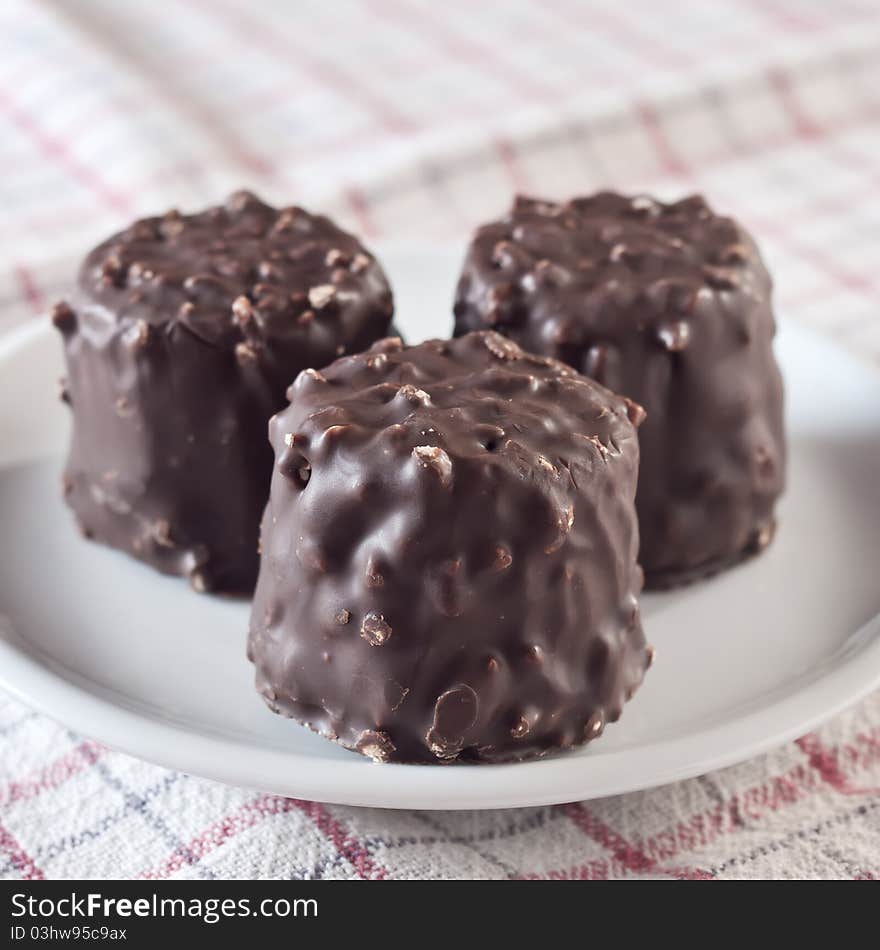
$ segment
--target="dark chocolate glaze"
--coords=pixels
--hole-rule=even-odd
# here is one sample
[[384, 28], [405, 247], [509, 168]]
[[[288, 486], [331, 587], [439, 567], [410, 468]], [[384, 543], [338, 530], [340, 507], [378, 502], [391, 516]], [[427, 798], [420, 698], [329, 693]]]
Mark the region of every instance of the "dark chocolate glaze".
[[379, 761], [426, 762], [521, 760], [588, 741], [601, 733], [641, 682], [653, 652], [645, 645], [636, 598], [642, 583], [634, 502], [638, 463], [637, 424], [642, 410], [555, 361], [527, 353], [496, 333], [475, 333], [454, 341], [435, 340], [405, 349], [397, 339], [382, 340], [365, 353], [340, 359], [322, 371], [302, 372], [288, 393], [292, 403], [269, 424], [276, 463], [262, 530], [262, 560], [250, 627], [249, 656], [255, 662], [257, 686], [270, 708]]
[[295, 207], [275, 210], [247, 192], [236, 193], [223, 205], [188, 217], [175, 212], [137, 222], [94, 249], [84, 261], [71, 305], [58, 304], [52, 316], [63, 336], [68, 372], [62, 395], [73, 408], [73, 434], [63, 489], [85, 535], [129, 553], [164, 572], [187, 575], [197, 590], [250, 594], [256, 581], [258, 525], [267, 496], [273, 457], [266, 438], [268, 418], [285, 404], [285, 390], [303, 368], [327, 364], [341, 354], [359, 350], [387, 334], [393, 307], [390, 289], [380, 266], [358, 241], [328, 220]]
[[456, 335], [490, 326], [534, 352], [557, 358], [646, 407], [647, 420], [640, 430], [641, 464], [637, 502], [641, 539], [640, 557], [648, 586], [663, 587], [710, 574], [767, 545], [774, 531], [774, 504], [784, 487], [783, 384], [771, 347], [775, 326], [771, 305], [771, 280], [751, 237], [731, 219], [714, 214], [700, 196], [665, 205], [650, 198], [602, 193], [560, 204], [519, 197], [507, 217], [481, 227], [470, 245], [456, 294]]

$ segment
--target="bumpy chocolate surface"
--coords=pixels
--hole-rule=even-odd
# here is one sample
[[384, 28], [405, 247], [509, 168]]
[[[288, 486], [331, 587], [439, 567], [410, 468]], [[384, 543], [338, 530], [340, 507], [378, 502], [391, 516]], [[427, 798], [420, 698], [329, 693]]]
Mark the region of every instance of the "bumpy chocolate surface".
[[643, 580], [636, 559], [638, 540], [634, 504], [641, 409], [552, 360], [528, 354], [496, 333], [475, 333], [453, 341], [433, 341], [404, 349], [396, 338], [379, 342], [364, 354], [342, 358], [321, 372], [306, 370], [289, 390], [291, 405], [269, 424], [277, 461], [262, 530], [262, 559], [248, 642], [259, 690], [271, 708], [379, 761], [427, 762], [520, 760], [598, 737], [638, 686], [653, 654], [644, 641], [636, 599]]
[[85, 535], [125, 551], [167, 573], [188, 575], [195, 589], [249, 594], [256, 580], [258, 527], [268, 493], [273, 457], [265, 436], [269, 417], [286, 403], [285, 390], [304, 367], [325, 365], [345, 352], [356, 352], [387, 333], [392, 312], [391, 291], [379, 265], [360, 243], [328, 220], [295, 207], [277, 210], [240, 191], [224, 205], [188, 217], [175, 212], [138, 222], [93, 250], [84, 261], [72, 303], [57, 305], [52, 316], [64, 339], [68, 377], [62, 393], [73, 409], [73, 438], [63, 483], [66, 495]]
[[732, 219], [714, 214], [698, 195], [667, 205], [648, 198], [602, 193], [561, 204], [518, 198], [507, 217], [479, 229], [468, 251], [456, 296], [456, 334], [490, 326], [532, 351], [557, 358], [645, 407], [648, 419], [640, 429], [641, 463], [637, 501], [641, 538], [640, 558], [649, 586], [664, 587], [714, 572], [767, 545], [774, 531], [774, 503], [784, 487], [783, 384], [771, 348], [775, 327], [771, 304], [771, 281], [752, 240]]

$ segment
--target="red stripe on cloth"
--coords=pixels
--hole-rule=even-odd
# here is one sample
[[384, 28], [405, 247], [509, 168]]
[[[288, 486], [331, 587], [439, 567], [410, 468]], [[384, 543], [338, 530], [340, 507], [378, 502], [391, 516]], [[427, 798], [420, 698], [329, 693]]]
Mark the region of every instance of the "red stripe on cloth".
[[868, 733], [858, 733], [854, 741], [844, 742], [833, 748], [826, 747], [815, 732], [803, 737], [797, 743], [808, 757], [810, 764], [828, 784], [843, 794], [850, 796], [860, 796], [880, 794], [880, 787], [863, 786], [854, 784], [856, 772], [872, 765], [880, 758], [880, 727]]
[[[746, 818], [757, 820], [769, 812], [774, 812], [799, 801], [819, 790], [821, 779], [817, 770], [800, 763], [786, 772], [763, 783], [745, 790], [703, 812], [699, 813], [640, 843], [639, 848], [648, 858], [657, 861], [668, 860], [684, 850], [692, 850], [706, 845], [743, 824]], [[880, 759], [880, 728], [869, 734], [858, 737], [859, 746], [845, 745], [838, 747], [840, 751], [824, 749], [826, 754], [836, 755], [863, 768], [875, 765]]]
[[684, 868], [667, 869], [662, 867], [637, 846], [627, 841], [619, 834], [599, 820], [596, 815], [580, 803], [571, 803], [561, 807], [578, 828], [589, 838], [611, 852], [612, 860], [610, 867], [603, 867], [601, 862], [597, 865], [593, 862], [580, 867], [576, 876], [581, 877], [584, 869], [597, 869], [601, 872], [614, 871], [613, 876], [617, 876], [621, 871], [639, 873], [651, 872], [686, 879], [702, 879], [706, 877], [705, 873], [698, 869]]
[[[199, 97], [190, 95], [185, 84], [171, 85], [176, 76], [166, 66], [157, 68], [151, 60], [141, 54], [138, 47], [133, 46], [125, 49], [129, 68], [137, 71], [154, 96], [182, 118], [186, 124], [202, 128], [212, 142], [213, 148], [201, 150], [211, 153], [222, 152], [234, 163], [252, 173], [268, 177], [273, 174], [274, 166], [264, 155], [254, 151], [225, 121], [224, 113], [229, 107], [221, 100], [216, 107], [201, 101]], [[98, 104], [97, 109], [106, 110], [105, 114], [79, 116], [69, 133], [72, 137], [82, 129], [115, 121], [123, 126], [129, 123], [129, 113], [138, 111], [139, 103], [118, 95]], [[84, 27], [100, 42], [112, 48], [115, 42], [113, 27], [104, 17], [86, 15], [84, 23], [79, 23], [76, 16], [69, 16], [73, 27]], [[186, 68], [192, 75], [199, 66], [198, 57], [187, 57]], [[215, 64], [218, 54], [215, 50], [211, 56], [202, 52], [201, 57], [206, 64]], [[58, 12], [63, 15], [73, 13], [62, 8]]]
[[272, 178], [276, 172], [275, 166], [267, 157], [249, 149], [232, 129], [227, 128], [218, 116], [194, 100], [184, 100], [178, 97], [177, 104], [179, 109], [192, 120], [201, 125], [232, 162], [251, 173], [266, 178]]
[[319, 830], [332, 842], [338, 853], [349, 861], [362, 879], [381, 880], [387, 877], [387, 870], [376, 863], [363, 844], [345, 830], [344, 826], [336, 820], [325, 806], [319, 803], [304, 801], [296, 801], [297, 806], [314, 821]]
[[295, 800], [263, 795], [247, 803], [236, 811], [218, 820], [189, 842], [178, 847], [169, 858], [155, 869], [144, 871], [136, 876], [140, 879], [165, 879], [185, 865], [194, 866], [199, 860], [242, 832], [270, 816], [286, 813], [297, 807]]
[[515, 192], [522, 193], [528, 192], [531, 186], [515, 147], [511, 141], [502, 137], [498, 137], [493, 141], [492, 146], [509, 181]]
[[766, 18], [776, 29], [784, 31], [793, 30], [801, 32], [813, 32], [819, 28], [819, 23], [791, 9], [790, 5], [777, 3], [772, 0], [745, 0], [744, 6], [747, 6]]
[[199, 8], [203, 15], [213, 20], [222, 20], [236, 35], [286, 67], [306, 74], [316, 83], [340, 96], [346, 101], [359, 103], [387, 132], [400, 133], [412, 131], [417, 123], [397, 111], [392, 104], [371, 91], [364, 81], [349, 75], [334, 63], [314, 53], [312, 43], [299, 40], [289, 32], [281, 33], [255, 16], [249, 16], [244, 8], [215, 0], [209, 3], [204, 0], [181, 0], [191, 6]]
[[[303, 138], [285, 144], [284, 155], [285, 165], [281, 170], [289, 173], [298, 160], [316, 157], [325, 159], [330, 155], [340, 152], [351, 153], [373, 142], [376, 133], [375, 124], [369, 116], [365, 116], [355, 125], [314, 138]], [[257, 89], [238, 98], [235, 110], [248, 114], [266, 113], [283, 105], [291, 105], [293, 96], [290, 80], [282, 80]]]
[[613, 880], [630, 873], [624, 865], [613, 859], [600, 859], [591, 860], [569, 868], [555, 869], [545, 872], [532, 872], [519, 875], [513, 879], [520, 880]]
[[369, 4], [377, 8], [376, 12], [395, 22], [406, 24], [448, 56], [468, 66], [503, 82], [509, 90], [525, 98], [545, 102], [557, 95], [558, 91], [538, 81], [532, 76], [510, 67], [497, 56], [492, 40], [483, 44], [472, 36], [450, 27], [448, 21], [434, 15], [432, 6], [416, 6], [394, 0], [368, 0]]
[[682, 853], [706, 846], [742, 826], [747, 818], [757, 820], [770, 813], [801, 800], [817, 790], [820, 784], [814, 772], [801, 764], [788, 772], [741, 792], [703, 812], [699, 813], [644, 841], [641, 846], [644, 853], [656, 860], [668, 860]]
[[[722, 837], [744, 826], [746, 820], [758, 821], [768, 813], [775, 812], [803, 800], [823, 787], [823, 781], [818, 772], [810, 766], [800, 763], [784, 773], [734, 795], [730, 798], [675, 824], [669, 828], [638, 843], [622, 843], [636, 857], [627, 863], [647, 861], [655, 872], [699, 876], [706, 876], [702, 871], [665, 871], [663, 864], [683, 853], [707, 846]], [[880, 729], [877, 738], [871, 737], [853, 752], [862, 767], [875, 764], [880, 758]], [[546, 872], [531, 876], [548, 877], [579, 877], [590, 871], [590, 864]]]
[[75, 775], [85, 770], [92, 765], [107, 751], [105, 747], [90, 741], [86, 741], [38, 772], [34, 777], [11, 782], [0, 790], [0, 805], [7, 807], [15, 803], [35, 798], [43, 792], [59, 786]]
[[655, 862], [644, 854], [637, 848], [627, 842], [616, 832], [603, 823], [581, 803], [571, 803], [561, 807], [565, 813], [582, 832], [589, 838], [611, 852], [613, 858], [629, 871], [641, 872], [651, 870], [655, 867]]
[[[187, 123], [202, 127], [206, 135], [212, 139], [215, 149], [224, 153], [230, 161], [250, 173], [268, 178], [272, 177], [276, 171], [275, 166], [266, 156], [250, 149], [234, 130], [226, 125], [221, 116], [217, 115], [212, 108], [206, 107], [195, 98], [183, 95], [179, 89], [169, 89], [164, 83], [156, 81], [153, 86], [159, 96], [169, 101]], [[189, 165], [198, 168], [197, 164], [190, 160]], [[216, 154], [213, 159], [216, 163]]]
[[819, 125], [810, 118], [804, 110], [794, 91], [788, 76], [781, 69], [771, 69], [767, 74], [767, 79], [770, 86], [789, 119], [797, 135], [801, 138], [811, 140], [821, 137], [822, 131]]
[[[843, 147], [832, 141], [823, 152], [834, 164], [843, 169], [863, 176], [868, 186], [874, 189], [880, 188], [880, 164], [875, 157], [862, 154], [850, 148]], [[865, 199], [864, 185], [861, 192], [850, 199], [850, 205]]]
[[214, 823], [189, 842], [177, 848], [168, 859], [156, 868], [139, 873], [138, 879], [165, 879], [184, 866], [194, 866], [204, 857], [241, 833], [269, 817], [299, 810], [312, 819], [318, 829], [333, 845], [339, 854], [351, 863], [360, 877], [367, 879], [383, 879], [387, 872], [374, 863], [367, 850], [342, 827], [322, 804], [268, 795], [262, 795]]
[[518, 875], [516, 879], [527, 880], [605, 880], [613, 879], [625, 873], [625, 869], [617, 866], [615, 862], [598, 859], [567, 869], [555, 869], [544, 873], [532, 872]]
[[568, 3], [560, 7], [556, 1], [548, 4], [545, 0], [537, 5], [541, 10], [556, 17], [564, 23], [569, 30], [573, 28], [592, 33], [601, 32], [619, 49], [628, 53], [640, 63], [652, 63], [656, 66], [668, 70], [680, 70], [692, 63], [693, 58], [685, 52], [671, 47], [664, 43], [662, 34], [651, 31], [650, 35], [641, 32], [635, 25], [606, 7], [601, 9], [597, 4], [585, 5], [579, 0], [573, 4]]
[[646, 137], [650, 143], [656, 156], [659, 166], [665, 174], [675, 177], [686, 177], [689, 173], [688, 168], [683, 158], [672, 146], [667, 135], [661, 118], [652, 105], [644, 101], [636, 103], [636, 113]]
[[825, 748], [816, 733], [810, 733], [796, 740], [796, 744], [807, 756], [810, 764], [818, 773], [822, 780], [836, 790], [842, 792], [847, 792], [849, 788], [847, 779], [840, 769], [836, 752]]
[[[556, 869], [546, 872], [537, 872], [520, 875], [515, 879], [528, 880], [615, 880], [633, 872], [616, 860], [607, 861], [599, 859], [564, 869]], [[648, 872], [657, 877], [666, 877], [681, 880], [714, 880], [713, 875], [707, 871], [697, 868], [665, 868], [659, 865]]]
[[873, 764], [880, 756], [880, 728], [877, 728], [868, 733], [858, 733], [855, 738], [854, 743], [843, 743], [840, 747], [842, 756], [851, 768], [860, 769]]
[[32, 141], [39, 150], [70, 177], [100, 199], [102, 203], [115, 211], [126, 212], [130, 206], [128, 200], [108, 185], [90, 166], [80, 163], [64, 143], [42, 130], [34, 120], [32, 116], [18, 108], [4, 91], [0, 90], [0, 109], [15, 126]]
[[21, 263], [14, 266], [14, 272], [21, 289], [21, 295], [34, 315], [38, 316], [45, 314], [46, 302], [45, 297], [29, 268]]
[[[838, 285], [875, 303], [880, 290], [880, 286], [867, 274], [860, 273], [842, 265], [824, 249], [815, 247], [794, 234], [787, 222], [750, 212], [748, 216], [749, 223], [758, 231], [770, 236], [776, 240], [790, 253], [816, 268], [834, 281]], [[720, 199], [732, 207], [737, 205], [736, 195], [728, 195], [713, 184], [712, 191], [715, 198]]]
[[[731, 159], [756, 158], [772, 151], [782, 149], [795, 144], [803, 139], [794, 129], [782, 129], [770, 135], [734, 143], [728, 143], [720, 150], [701, 157], [697, 163], [686, 166], [684, 170], [687, 177], [693, 178], [697, 172], [705, 172], [711, 169], [728, 163]], [[850, 131], [880, 120], [880, 108], [871, 105], [855, 114], [849, 114], [832, 123], [826, 123], [821, 130], [820, 137], [823, 147], [830, 152], [829, 143], [831, 136], [838, 136]], [[669, 143], [664, 135], [664, 146], [670, 148]], [[737, 204], [743, 203], [741, 196]], [[678, 162], [678, 157], [674, 156], [674, 161]], [[718, 191], [713, 182], [713, 190]]]
[[[832, 297], [838, 296], [840, 292], [839, 287], [833, 283], [823, 283], [801, 287], [795, 292], [789, 292], [785, 289], [774, 292], [776, 304], [780, 311], [790, 310], [820, 303]], [[836, 321], [827, 324], [829, 330], [838, 329]]]
[[[848, 213], [865, 201], [866, 193], [866, 186], [863, 182], [846, 191], [834, 195], [824, 196], [793, 209], [786, 209], [784, 216], [786, 223], [790, 226], [794, 223], [804, 224], [842, 215]], [[878, 176], [878, 189], [880, 189], [880, 176]], [[880, 174], [880, 166], [876, 169]]]
[[816, 248], [795, 237], [776, 221], [752, 216], [752, 220], [760, 229], [773, 237], [791, 253], [822, 271], [840, 286], [852, 292], [866, 297], [874, 303], [877, 299], [878, 287], [870, 277], [840, 265], [836, 259], [821, 249]]
[[4, 826], [0, 824], [0, 852], [5, 853], [11, 864], [21, 875], [24, 880], [44, 880], [45, 876], [43, 872], [25, 851], [17, 840]]
[[375, 237], [377, 232], [369, 210], [369, 203], [364, 192], [355, 186], [349, 186], [344, 189], [344, 198], [356, 220], [360, 237]]

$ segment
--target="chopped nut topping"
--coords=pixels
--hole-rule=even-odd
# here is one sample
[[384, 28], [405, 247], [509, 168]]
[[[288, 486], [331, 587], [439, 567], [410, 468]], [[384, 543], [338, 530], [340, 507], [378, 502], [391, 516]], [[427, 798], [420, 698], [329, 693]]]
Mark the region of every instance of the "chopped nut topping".
[[590, 442], [597, 450], [604, 461], [608, 460], [610, 453], [608, 447], [596, 436], [586, 437], [586, 441]]
[[233, 212], [240, 212], [253, 205], [259, 204], [259, 199], [251, 192], [245, 189], [241, 189], [234, 192], [227, 198], [226, 205], [227, 210]]
[[627, 416], [635, 428], [640, 426], [648, 415], [642, 406], [628, 398], [624, 397]]
[[424, 467], [433, 469], [439, 477], [441, 483], [445, 488], [451, 483], [453, 470], [452, 462], [449, 456], [442, 448], [435, 446], [415, 446], [412, 452], [417, 461]]
[[279, 214], [272, 228], [273, 233], [282, 233], [291, 230], [296, 220], [296, 212], [292, 209], [284, 209]]
[[363, 272], [370, 264], [370, 258], [362, 253], [356, 253], [351, 264], [351, 271], [356, 274]]
[[241, 295], [235, 299], [232, 305], [232, 310], [235, 320], [242, 326], [248, 323], [254, 316], [253, 304], [246, 295]]
[[235, 355], [240, 364], [247, 365], [256, 363], [257, 359], [257, 352], [249, 343], [238, 343], [235, 347]]
[[664, 348], [671, 352], [679, 352], [686, 348], [690, 340], [690, 325], [684, 321], [673, 321], [660, 324], [656, 329], [656, 338], [662, 344]]
[[595, 738], [600, 735], [604, 728], [604, 719], [601, 711], [595, 711], [587, 721], [584, 728], [584, 737], [586, 741]]
[[538, 467], [558, 478], [559, 474], [557, 468], [544, 456], [539, 454], [535, 457], [535, 461]]
[[437, 758], [446, 760], [456, 758], [462, 750], [466, 735], [476, 722], [479, 708], [478, 698], [474, 690], [468, 685], [462, 683], [454, 686], [440, 695], [435, 704], [433, 723], [425, 738], [429, 749]]
[[159, 225], [159, 231], [162, 236], [166, 238], [172, 238], [178, 236], [185, 229], [185, 221], [178, 209], [170, 209], [164, 216]]
[[396, 749], [388, 734], [383, 731], [366, 730], [360, 735], [355, 745], [355, 749], [362, 754], [367, 756], [375, 762], [380, 763], [389, 762]]
[[351, 258], [339, 249], [330, 249], [325, 256], [325, 262], [326, 266], [331, 267], [347, 266], [351, 262]]
[[59, 301], [52, 307], [51, 314], [51, 319], [54, 325], [60, 330], [65, 331], [69, 331], [75, 328], [76, 324], [76, 317], [74, 312], [70, 306], [64, 301]]
[[739, 285], [739, 279], [734, 272], [723, 268], [707, 264], [702, 267], [703, 274], [708, 284], [715, 289], [726, 290], [736, 289]]
[[158, 545], [169, 548], [174, 548], [174, 543], [171, 534], [171, 529], [170, 524], [167, 520], [163, 519], [156, 522], [152, 528], [152, 537]]
[[506, 338], [495, 332], [487, 332], [483, 337], [484, 344], [491, 353], [498, 358], [504, 360], [516, 360], [522, 358], [523, 352], [519, 346]]
[[368, 562], [366, 570], [366, 582], [368, 587], [375, 588], [384, 586], [384, 577], [378, 568], [375, 560], [371, 557]]
[[650, 196], [640, 195], [634, 197], [629, 204], [634, 212], [645, 214], [649, 214], [656, 213], [659, 209], [657, 204]]
[[136, 347], [145, 347], [149, 342], [152, 331], [150, 324], [141, 319], [136, 322], [133, 343]]
[[336, 288], [331, 284], [325, 284], [311, 288], [308, 293], [308, 298], [311, 305], [315, 310], [319, 310], [327, 306], [336, 296]]
[[403, 342], [399, 336], [383, 338], [372, 345], [368, 352], [372, 354], [380, 353], [400, 352], [403, 348]]
[[352, 427], [345, 424], [336, 424], [328, 427], [324, 432], [324, 438], [332, 441], [337, 440]]
[[361, 625], [361, 637], [367, 641], [371, 646], [380, 646], [385, 644], [392, 634], [392, 628], [385, 620], [383, 615], [374, 611], [370, 611], [365, 616]]
[[522, 738], [528, 734], [530, 730], [530, 725], [527, 719], [521, 716], [510, 730], [510, 733], [513, 738]]
[[423, 405], [429, 405], [431, 401], [428, 393], [410, 384], [404, 384], [398, 389], [398, 394], [411, 403]]

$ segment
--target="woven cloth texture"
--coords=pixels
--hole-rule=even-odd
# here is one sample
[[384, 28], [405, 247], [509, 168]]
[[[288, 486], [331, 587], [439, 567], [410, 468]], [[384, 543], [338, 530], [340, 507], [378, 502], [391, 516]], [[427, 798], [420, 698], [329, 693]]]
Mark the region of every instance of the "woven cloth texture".
[[[194, 0], [116, 4], [113, 0], [5, 0], [0, 18], [0, 333], [44, 317], [49, 303], [68, 289], [83, 252], [133, 217], [177, 206], [194, 210], [246, 186], [273, 201], [322, 210], [370, 240], [414, 237], [465, 240], [472, 227], [506, 208], [515, 190], [558, 198], [607, 186], [671, 197], [699, 189], [719, 209], [735, 214], [756, 234], [776, 279], [777, 308], [880, 366], [880, 8], [876, 0], [703, 0], [699, 3], [548, 0], [345, 0], [279, 3]], [[880, 698], [877, 694], [816, 732], [742, 765], [668, 787], [593, 802], [492, 812], [409, 812], [339, 807], [269, 796], [193, 778], [114, 753], [7, 699], [0, 697], [0, 876], [10, 878], [730, 878], [869, 878], [880, 874]]]

